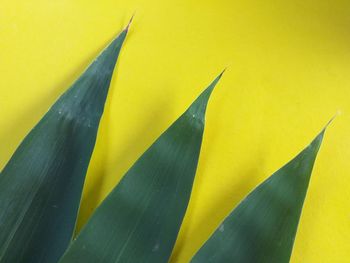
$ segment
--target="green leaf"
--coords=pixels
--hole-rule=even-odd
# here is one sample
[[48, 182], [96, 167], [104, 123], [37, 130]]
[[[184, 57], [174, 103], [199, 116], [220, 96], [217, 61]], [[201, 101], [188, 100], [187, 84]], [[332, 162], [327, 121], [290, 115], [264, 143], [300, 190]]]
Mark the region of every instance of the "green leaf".
[[221, 77], [221, 73], [212, 83], [196, 100], [183, 115], [172, 124], [137, 161], [124, 176], [121, 181], [98, 208], [66, 253], [60, 263], [87, 263], [104, 262], [123, 263], [148, 262], [153, 263], [168, 262], [172, 250], [189, 201], [199, 156], [204, 128], [206, 106], [211, 92]]
[[192, 259], [191, 263], [225, 263], [229, 262], [246, 263], [280, 263], [289, 262], [300, 216], [315, 159], [322, 141], [325, 129], [313, 140], [313, 142], [298, 155], [259, 186], [244, 199], [223, 222]]
[[99, 56], [73, 85], [70, 89], [63, 94], [30, 133], [26, 137], [14, 154], [0, 175], [0, 262], [32, 262], [36, 263], [41, 262], [53, 263], [58, 261], [69, 244], [71, 240], [74, 229], [85, 176], [94, 146], [99, 123], [102, 114], [114, 67], [122, 45], [127, 33], [127, 27]]

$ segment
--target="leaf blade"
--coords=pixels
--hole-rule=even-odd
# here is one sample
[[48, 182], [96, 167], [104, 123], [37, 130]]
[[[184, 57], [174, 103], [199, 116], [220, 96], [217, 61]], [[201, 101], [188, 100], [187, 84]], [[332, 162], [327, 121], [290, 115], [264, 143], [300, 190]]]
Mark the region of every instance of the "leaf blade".
[[214, 81], [197, 99], [185, 113], [166, 130], [138, 160], [124, 176], [118, 186], [113, 190], [96, 211], [62, 258], [61, 263], [74, 262], [95, 262], [99, 260], [105, 262], [150, 262], [155, 263], [168, 261], [187, 207], [197, 166], [204, 128], [204, 116], [209, 97], [214, 87], [220, 78], [221, 73]]
[[21, 143], [0, 175], [0, 262], [56, 262], [62, 254], [69, 243], [74, 229], [84, 180], [88, 165], [94, 146], [99, 123], [104, 107], [114, 67], [128, 30], [123, 30], [86, 70], [76, 82], [62, 95]]
[[325, 132], [325, 127], [308, 147], [301, 152], [293, 159], [256, 188], [235, 208], [212, 235], [204, 244], [191, 260], [191, 263], [206, 263], [213, 262], [217, 263], [232, 262], [264, 262], [274, 263], [289, 262], [299, 221], [313, 166]]

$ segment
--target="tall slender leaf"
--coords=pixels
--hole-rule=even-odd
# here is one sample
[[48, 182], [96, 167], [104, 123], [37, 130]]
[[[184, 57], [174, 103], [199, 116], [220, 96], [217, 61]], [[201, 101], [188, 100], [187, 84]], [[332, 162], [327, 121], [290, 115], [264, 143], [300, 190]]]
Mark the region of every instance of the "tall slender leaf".
[[168, 261], [187, 207], [197, 166], [204, 128], [204, 121], [206, 108], [209, 97], [214, 87], [220, 79], [221, 73], [213, 82], [197, 99], [182, 116], [169, 127], [138, 160], [125, 175], [119, 184], [108, 196], [97, 210], [63, 257], [60, 263], [92, 263], [96, 262], [131, 263], [139, 262], [164, 263]]
[[52, 263], [57, 262], [70, 242], [75, 224], [85, 176], [95, 142], [97, 130], [104, 106], [111, 78], [116, 61], [127, 32], [127, 27], [99, 56], [73, 85], [69, 90], [64, 93], [23, 141], [14, 154], [0, 176], [0, 263], [26, 262], [43, 262]]
[[284, 263], [289, 262], [300, 216], [315, 159], [322, 141], [325, 129], [313, 140], [313, 142], [292, 160], [270, 177], [245, 198], [233, 212], [228, 216], [214, 233], [193, 258], [191, 263], [225, 263], [229, 262], [246, 263]]

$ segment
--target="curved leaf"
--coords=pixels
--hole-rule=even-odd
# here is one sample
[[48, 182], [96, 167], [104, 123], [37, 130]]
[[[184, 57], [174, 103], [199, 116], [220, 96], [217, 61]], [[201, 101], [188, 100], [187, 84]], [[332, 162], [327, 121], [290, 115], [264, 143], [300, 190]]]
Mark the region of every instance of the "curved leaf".
[[95, 143], [98, 126], [103, 110], [114, 67], [123, 42], [127, 33], [126, 28], [100, 55], [88, 68], [69, 90], [64, 93], [23, 141], [14, 154], [0, 175], [0, 262], [46, 262], [50, 263], [57, 262], [70, 242], [75, 224], [83, 185], [88, 165]]
[[323, 138], [325, 129], [313, 140], [313, 142], [298, 155], [259, 186], [243, 200], [223, 222], [210, 238], [197, 253], [190, 263], [225, 263], [229, 262], [246, 263], [280, 263], [289, 262], [300, 216], [314, 162]]
[[214, 87], [220, 79], [221, 74], [213, 82], [197, 99], [182, 116], [169, 127], [138, 160], [125, 175], [117, 186], [101, 204], [63, 257], [60, 263], [93, 263], [98, 262], [129, 263], [142, 262], [159, 263], [168, 261], [187, 207], [197, 166], [204, 128], [205, 111], [209, 97]]

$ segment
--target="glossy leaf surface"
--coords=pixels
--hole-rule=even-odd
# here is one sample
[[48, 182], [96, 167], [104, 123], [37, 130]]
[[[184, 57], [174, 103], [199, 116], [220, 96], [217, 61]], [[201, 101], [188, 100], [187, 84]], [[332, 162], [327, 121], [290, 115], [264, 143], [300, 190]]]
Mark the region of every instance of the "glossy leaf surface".
[[289, 262], [300, 216], [302, 209], [315, 159], [322, 141], [324, 133], [324, 129], [313, 141], [313, 142], [298, 155], [259, 186], [244, 199], [223, 222], [209, 239], [197, 253], [190, 263], [225, 263], [229, 262], [246, 263], [285, 263]]
[[125, 263], [146, 262], [155, 263], [168, 262], [172, 250], [189, 201], [199, 156], [204, 128], [206, 106], [210, 95], [214, 87], [220, 79], [221, 74], [213, 82], [196, 100], [181, 117], [174, 122], [153, 144], [137, 161], [124, 176], [121, 181], [98, 208], [66, 253], [60, 263], [89, 263], [102, 262]]
[[15, 262], [36, 263], [43, 262], [52, 263], [57, 262], [70, 242], [75, 225], [85, 176], [95, 143], [97, 131], [108, 91], [114, 67], [122, 45], [127, 33], [127, 28], [107, 47], [72, 86], [63, 94], [22, 142], [0, 175], [0, 263]]

